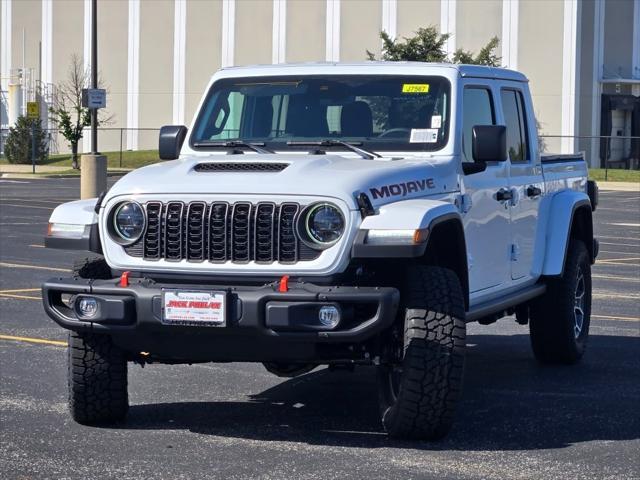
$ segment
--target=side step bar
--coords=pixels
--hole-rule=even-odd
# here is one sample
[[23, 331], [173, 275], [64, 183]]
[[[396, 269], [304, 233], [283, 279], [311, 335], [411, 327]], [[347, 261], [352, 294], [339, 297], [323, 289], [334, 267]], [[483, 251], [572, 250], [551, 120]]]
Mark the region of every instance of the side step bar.
[[488, 316], [503, 312], [518, 305], [544, 294], [546, 290], [546, 284], [537, 284], [498, 299], [482, 303], [473, 307], [466, 313], [465, 322], [469, 323]]

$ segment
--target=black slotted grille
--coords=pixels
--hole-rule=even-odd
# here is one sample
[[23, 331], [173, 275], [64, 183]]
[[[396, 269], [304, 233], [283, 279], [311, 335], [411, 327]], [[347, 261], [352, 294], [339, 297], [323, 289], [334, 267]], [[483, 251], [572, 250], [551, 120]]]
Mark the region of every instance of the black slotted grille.
[[299, 241], [296, 230], [296, 224], [302, 208], [298, 203], [275, 204], [271, 202], [240, 202], [232, 203], [195, 201], [187, 204], [177, 201], [167, 202], [151, 201], [146, 203], [147, 227], [141, 241], [140, 254], [131, 249], [124, 251], [133, 256], [143, 256], [146, 261], [164, 259], [172, 261], [187, 260], [191, 262], [208, 261], [214, 263], [245, 263], [253, 261], [263, 264], [277, 262], [286, 264], [317, 259], [320, 253]]
[[285, 203], [281, 205], [278, 223], [278, 258], [281, 263], [295, 263], [298, 259], [298, 241], [295, 229], [295, 222], [300, 208], [298, 204], [292, 203]]
[[204, 202], [191, 202], [188, 207], [186, 227], [187, 225], [186, 236], [186, 256], [188, 260], [197, 261], [203, 261], [205, 258], [205, 218], [207, 206]]
[[209, 240], [209, 260], [215, 262], [225, 262], [228, 258], [227, 253], [228, 249], [227, 221], [227, 216], [229, 205], [225, 203], [213, 203], [210, 208], [209, 213], [209, 222], [208, 224], [209, 232], [208, 236]]
[[143, 241], [143, 257], [151, 259], [161, 259], [161, 232], [162, 213], [163, 205], [159, 202], [149, 202], [146, 207], [147, 219], [147, 227]]
[[235, 262], [247, 262], [251, 260], [250, 255], [250, 247], [251, 214], [252, 204], [242, 202], [234, 204], [232, 209], [230, 229], [231, 231], [231, 260]]
[[254, 258], [256, 262], [269, 263], [274, 261], [274, 250], [275, 204], [262, 203], [257, 205], [255, 212], [254, 245]]
[[181, 260], [183, 257], [183, 220], [184, 204], [181, 202], [169, 202], [166, 207], [165, 211], [164, 232], [164, 256], [166, 260]]

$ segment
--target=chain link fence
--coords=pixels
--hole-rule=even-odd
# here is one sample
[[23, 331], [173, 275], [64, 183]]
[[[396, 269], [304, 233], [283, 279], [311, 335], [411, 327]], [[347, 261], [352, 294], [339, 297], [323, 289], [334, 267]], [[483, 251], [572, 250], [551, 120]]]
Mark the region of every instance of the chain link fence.
[[[562, 151], [563, 142], [568, 142], [570, 150], [585, 151], [589, 165], [595, 168], [636, 170], [640, 169], [640, 136], [587, 136], [540, 135], [539, 140], [540, 151], [552, 153]], [[150, 151], [157, 151], [159, 128], [116, 128], [107, 127], [98, 129], [98, 142], [100, 151], [109, 154], [110, 162], [110, 167], [127, 168], [129, 152]], [[55, 161], [61, 155], [69, 155], [69, 167], [71, 163], [70, 154], [70, 147], [58, 129], [49, 129], [45, 131], [49, 147], [50, 161]], [[90, 131], [86, 128], [84, 138], [80, 140], [78, 153], [90, 151]], [[0, 156], [4, 159], [4, 147], [9, 130], [0, 128]]]
[[[127, 153], [139, 151], [153, 151], [158, 149], [158, 142], [159, 128], [106, 128], [98, 128], [98, 145], [101, 152], [108, 153], [110, 158], [117, 158], [117, 166], [121, 168], [126, 166]], [[64, 138], [59, 129], [44, 129], [49, 149], [50, 162], [54, 162], [62, 156], [69, 155], [69, 167], [70, 163], [71, 150], [68, 141]], [[78, 145], [78, 154], [90, 151], [90, 130], [86, 128], [84, 134]], [[5, 158], [5, 144], [10, 129], [0, 129], [0, 157]], [[109, 166], [114, 166], [112, 159]]]

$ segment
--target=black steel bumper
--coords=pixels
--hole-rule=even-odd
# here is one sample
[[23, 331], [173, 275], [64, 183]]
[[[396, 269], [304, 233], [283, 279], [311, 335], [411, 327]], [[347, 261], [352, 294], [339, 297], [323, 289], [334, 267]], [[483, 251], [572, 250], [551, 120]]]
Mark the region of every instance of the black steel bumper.
[[[276, 283], [262, 286], [223, 286], [216, 284], [160, 284], [148, 279], [131, 279], [128, 286], [122, 288], [116, 280], [89, 280], [77, 278], [55, 278], [42, 285], [42, 295], [45, 311], [59, 325], [69, 330], [108, 333], [117, 345], [134, 354], [147, 351], [151, 357], [169, 361], [323, 361], [333, 345], [352, 352], [355, 345], [364, 342], [390, 326], [395, 318], [399, 302], [399, 293], [395, 288], [381, 287], [320, 286], [308, 283], [290, 283], [288, 291], [280, 292]], [[175, 289], [190, 291], [197, 290], [226, 291], [227, 309], [225, 326], [185, 325], [168, 324], [163, 321], [162, 291]], [[68, 295], [90, 295], [100, 302], [100, 314], [92, 321], [80, 320], [73, 309], [69, 307]], [[342, 314], [342, 319], [335, 329], [327, 329], [317, 321], [319, 307], [328, 304], [337, 306]]]

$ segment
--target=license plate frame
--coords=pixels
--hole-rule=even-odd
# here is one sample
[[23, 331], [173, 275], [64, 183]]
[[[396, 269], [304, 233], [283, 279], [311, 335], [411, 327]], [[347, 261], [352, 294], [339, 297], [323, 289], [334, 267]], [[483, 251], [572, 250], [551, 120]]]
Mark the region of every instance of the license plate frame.
[[[226, 327], [227, 323], [228, 292], [219, 290], [197, 289], [163, 289], [161, 301], [162, 309], [161, 318], [163, 324], [182, 326]], [[212, 304], [220, 303], [215, 309]], [[169, 302], [177, 302], [172, 304]]]

